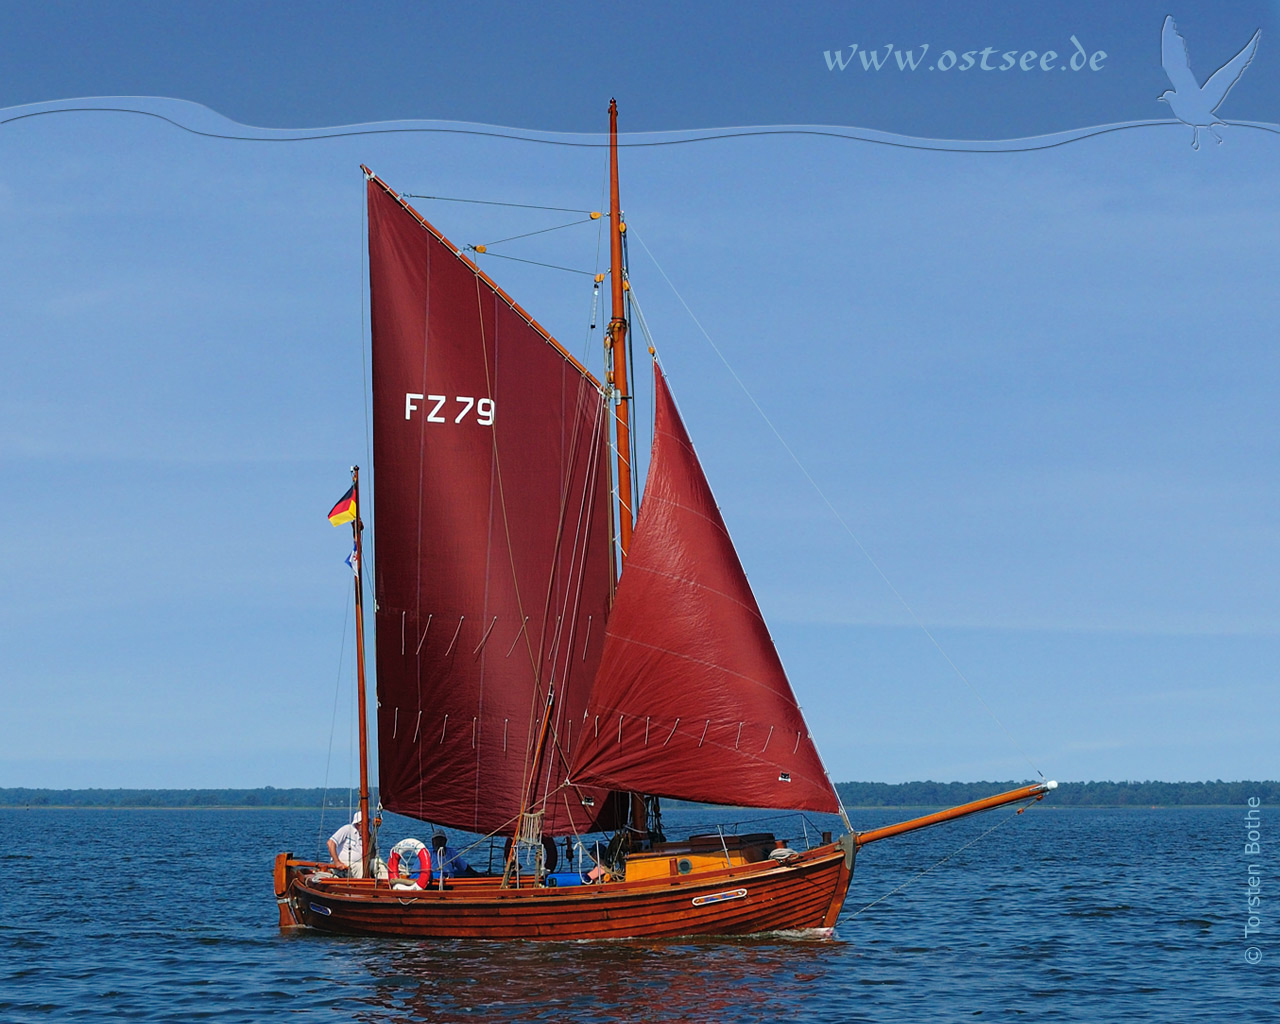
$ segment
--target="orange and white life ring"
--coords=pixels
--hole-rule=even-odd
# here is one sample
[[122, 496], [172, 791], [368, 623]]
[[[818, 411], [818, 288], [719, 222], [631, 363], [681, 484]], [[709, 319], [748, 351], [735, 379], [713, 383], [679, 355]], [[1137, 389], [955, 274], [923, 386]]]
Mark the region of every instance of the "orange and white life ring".
[[[426, 845], [417, 839], [406, 838], [393, 846], [387, 866], [389, 882], [394, 884], [398, 878], [402, 883], [407, 881], [415, 884], [420, 888], [425, 888], [431, 878], [431, 863], [430, 854]], [[408, 879], [401, 878], [399, 873], [402, 863], [407, 867]], [[416, 874], [414, 863], [416, 859]]]

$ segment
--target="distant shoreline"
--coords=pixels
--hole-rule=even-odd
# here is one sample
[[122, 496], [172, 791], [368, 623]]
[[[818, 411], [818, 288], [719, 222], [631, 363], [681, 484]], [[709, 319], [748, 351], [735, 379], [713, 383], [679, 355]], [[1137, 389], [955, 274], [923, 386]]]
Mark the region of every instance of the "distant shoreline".
[[[74, 789], [0, 788], [0, 809], [307, 810], [328, 810], [346, 813], [349, 804], [347, 790], [280, 789], [271, 786], [254, 789]], [[1221, 781], [1196, 782], [1063, 782], [1045, 799], [1045, 807], [1106, 807], [1121, 808], [1242, 806], [1251, 796], [1266, 804], [1280, 803], [1280, 781]], [[847, 809], [924, 808], [953, 806], [1020, 786], [1019, 780], [956, 783], [912, 782], [898, 784], [859, 782], [836, 783], [836, 788]], [[701, 805], [671, 800], [664, 803], [671, 807], [696, 807]]]

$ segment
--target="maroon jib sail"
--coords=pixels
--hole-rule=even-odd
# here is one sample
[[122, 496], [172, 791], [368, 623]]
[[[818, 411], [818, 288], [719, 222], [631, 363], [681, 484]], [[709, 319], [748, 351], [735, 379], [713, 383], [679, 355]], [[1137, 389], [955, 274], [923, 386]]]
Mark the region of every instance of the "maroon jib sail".
[[691, 443], [662, 376], [655, 363], [656, 413], [651, 461], [637, 525], [609, 621], [601, 665], [575, 741], [573, 781], [713, 803], [837, 812], [838, 804]]
[[[447, 240], [375, 178], [368, 185], [373, 374], [378, 731], [381, 801], [388, 810], [479, 833], [514, 832], [521, 809], [545, 812], [544, 833], [582, 832], [612, 824], [613, 801], [602, 791], [565, 787], [566, 753], [601, 656], [610, 583], [607, 411], [600, 385]], [[553, 692], [550, 739], [535, 768], [536, 733]]]

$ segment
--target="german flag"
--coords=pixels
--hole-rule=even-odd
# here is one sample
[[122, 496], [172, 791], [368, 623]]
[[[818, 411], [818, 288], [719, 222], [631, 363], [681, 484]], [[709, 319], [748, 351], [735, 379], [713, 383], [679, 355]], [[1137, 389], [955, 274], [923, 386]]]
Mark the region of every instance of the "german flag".
[[328, 515], [329, 520], [333, 526], [337, 526], [354, 521], [357, 517], [357, 510], [354, 484], [335, 505]]

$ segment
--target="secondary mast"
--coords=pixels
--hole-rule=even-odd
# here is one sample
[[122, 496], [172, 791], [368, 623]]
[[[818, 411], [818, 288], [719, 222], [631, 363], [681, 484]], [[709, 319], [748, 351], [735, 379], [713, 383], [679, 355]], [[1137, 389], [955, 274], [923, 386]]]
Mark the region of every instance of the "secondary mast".
[[371, 855], [371, 826], [369, 810], [368, 749], [365, 659], [362, 597], [362, 573], [363, 569], [361, 508], [359, 496], [359, 467], [354, 465], [351, 469], [353, 485], [352, 491], [356, 514], [352, 522], [355, 559], [355, 616], [357, 672], [358, 737], [359, 750], [360, 788], [359, 798], [362, 875], [368, 878]]

